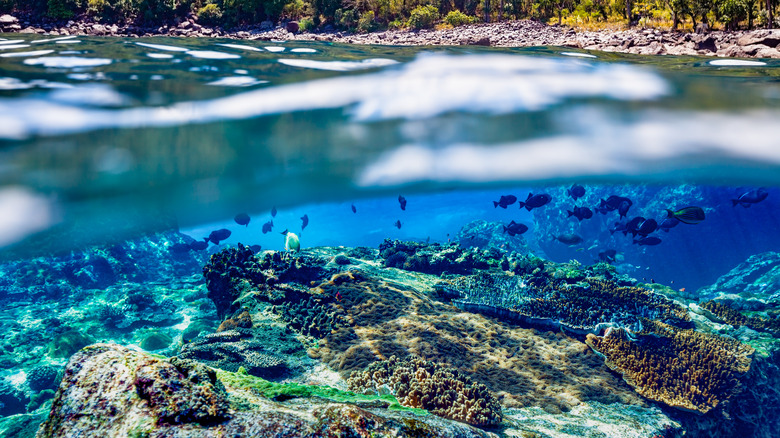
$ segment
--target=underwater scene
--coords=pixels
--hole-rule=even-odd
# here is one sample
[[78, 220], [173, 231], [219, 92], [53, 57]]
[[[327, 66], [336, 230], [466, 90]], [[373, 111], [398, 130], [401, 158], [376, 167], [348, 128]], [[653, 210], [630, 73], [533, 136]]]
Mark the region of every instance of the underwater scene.
[[490, 437], [565, 438], [780, 437], [780, 61], [625, 55], [548, 47], [521, 48], [356, 46], [318, 42], [164, 38], [62, 37], [2, 33], [0, 51], [0, 435], [8, 437]]

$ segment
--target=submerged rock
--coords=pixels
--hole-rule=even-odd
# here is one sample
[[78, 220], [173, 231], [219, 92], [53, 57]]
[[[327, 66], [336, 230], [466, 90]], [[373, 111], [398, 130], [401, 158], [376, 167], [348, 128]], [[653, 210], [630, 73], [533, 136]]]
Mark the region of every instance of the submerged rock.
[[[72, 357], [68, 364], [49, 416], [38, 431], [37, 438], [74, 436], [87, 437], [121, 436], [176, 437], [255, 436], [259, 437], [300, 438], [360, 436], [409, 438], [423, 436], [434, 436], [444, 438], [488, 438], [496, 435], [459, 423], [435, 417], [378, 408], [367, 410], [351, 404], [337, 403], [318, 398], [295, 398], [286, 402], [275, 402], [231, 386], [226, 389], [213, 370], [186, 360], [163, 360], [113, 344], [96, 344], [81, 351]], [[227, 403], [231, 400], [241, 400], [232, 406]]]

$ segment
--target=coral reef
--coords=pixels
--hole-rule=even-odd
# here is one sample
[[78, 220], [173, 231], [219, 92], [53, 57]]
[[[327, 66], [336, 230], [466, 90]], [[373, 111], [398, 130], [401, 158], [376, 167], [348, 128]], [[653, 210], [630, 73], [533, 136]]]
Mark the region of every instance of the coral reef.
[[40, 391], [48, 389], [56, 389], [58, 382], [59, 372], [57, 368], [50, 366], [44, 365], [33, 368], [27, 375], [27, 379], [26, 380], [29, 387], [34, 391]]
[[614, 403], [643, 404], [642, 400], [603, 364], [603, 360], [596, 355], [584, 344], [561, 333], [544, 332], [516, 327], [433, 300], [428, 294], [390, 280], [389, 275], [379, 279], [357, 271], [337, 275], [312, 290], [313, 294], [341, 297], [335, 303], [353, 323], [325, 333], [316, 346], [309, 349], [309, 356], [323, 361], [344, 375], [365, 369], [373, 362], [394, 356], [403, 357], [415, 356], [449, 366], [468, 376], [475, 382], [483, 384], [498, 397], [503, 407], [514, 407], [540, 405], [550, 410], [565, 411], [582, 402], [595, 401]]
[[244, 310], [244, 311], [234, 316], [223, 321], [218, 328], [216, 332], [221, 332], [238, 328], [252, 328], [253, 323], [251, 316], [248, 311]]
[[16, 388], [10, 383], [4, 379], [0, 379], [0, 416], [6, 416], [25, 412], [25, 405], [29, 402], [29, 398], [23, 392]]
[[498, 249], [488, 249], [482, 250], [477, 248], [465, 249], [455, 243], [445, 245], [434, 243], [403, 242], [398, 240], [385, 239], [378, 247], [386, 267], [393, 267], [401, 269], [437, 275], [447, 274], [469, 274], [477, 270], [483, 270], [495, 267], [507, 268], [503, 252]]
[[703, 300], [711, 300], [716, 299], [722, 302], [728, 301], [731, 307], [742, 310], [763, 310], [767, 305], [776, 307], [780, 307], [780, 269], [780, 252], [766, 252], [749, 256], [745, 261], [732, 268], [729, 272], [719, 277], [712, 285], [699, 289], [696, 293], [696, 298]]
[[167, 334], [163, 332], [157, 331], [152, 331], [146, 335], [143, 339], [140, 344], [141, 348], [147, 351], [161, 350], [169, 347], [173, 341], [172, 337]]
[[496, 399], [483, 384], [474, 383], [466, 376], [452, 368], [414, 357], [404, 360], [392, 356], [387, 360], [372, 363], [367, 369], [360, 373], [353, 373], [347, 381], [349, 389], [356, 392], [375, 391], [386, 385], [390, 387], [402, 406], [425, 409], [440, 416], [480, 426], [498, 425], [502, 420], [501, 408]]
[[92, 338], [86, 334], [78, 330], [72, 329], [56, 335], [50, 342], [48, 346], [48, 355], [54, 358], [68, 358], [80, 349], [94, 342]]
[[186, 437], [193, 438], [220, 436], [273, 436], [281, 438], [331, 438], [342, 437], [407, 438], [434, 436], [442, 438], [496, 438], [495, 434], [482, 431], [468, 425], [432, 416], [421, 416], [413, 412], [373, 407], [370, 411], [351, 404], [337, 403], [325, 399], [305, 397], [274, 401], [253, 393], [253, 389], [244, 385], [248, 376], [227, 378], [224, 387], [213, 372], [187, 361], [162, 360], [115, 345], [99, 344], [83, 350], [72, 357], [66, 368], [65, 379], [54, 400], [50, 415], [38, 431], [38, 438], [66, 436], [104, 436]]
[[700, 307], [710, 313], [714, 319], [721, 321], [736, 327], [741, 326], [745, 326], [755, 330], [767, 331], [776, 337], [780, 337], [780, 315], [775, 313], [773, 317], [751, 316], [746, 316], [727, 305], [718, 302], [714, 300], [711, 300], [700, 304]]
[[531, 251], [524, 237], [518, 235], [514, 236], [507, 234], [504, 230], [504, 224], [497, 222], [490, 222], [483, 220], [475, 220], [464, 225], [459, 231], [456, 236], [457, 241], [463, 248], [475, 247], [481, 249], [495, 249], [511, 253], [515, 252], [519, 254], [529, 254]]
[[705, 334], [686, 329], [680, 329], [660, 322], [642, 319], [642, 331], [631, 333], [624, 329], [609, 330], [602, 338], [589, 333], [585, 342], [595, 351], [605, 357], [607, 366], [623, 375], [624, 380], [643, 396], [685, 411], [707, 413], [739, 392], [742, 379], [750, 368], [753, 349], [731, 338]]
[[567, 279], [576, 274], [562, 275], [562, 280], [546, 277], [529, 277], [501, 274], [480, 273], [472, 276], [464, 276], [446, 280], [438, 285], [441, 294], [453, 298], [454, 303], [465, 310], [496, 317], [509, 321], [557, 328], [562, 327], [575, 333], [597, 333], [608, 327], [629, 327], [637, 328], [640, 317], [656, 319], [679, 326], [690, 326], [690, 319], [686, 309], [661, 295], [640, 287], [620, 286], [613, 281], [596, 278], [586, 278], [574, 284], [567, 283]]
[[290, 369], [283, 358], [268, 349], [267, 343], [262, 340], [255, 339], [255, 330], [237, 327], [231, 330], [211, 334], [183, 346], [179, 357], [185, 359], [192, 359], [220, 369], [236, 372], [240, 367], [244, 367], [249, 374], [266, 378], [280, 376]]

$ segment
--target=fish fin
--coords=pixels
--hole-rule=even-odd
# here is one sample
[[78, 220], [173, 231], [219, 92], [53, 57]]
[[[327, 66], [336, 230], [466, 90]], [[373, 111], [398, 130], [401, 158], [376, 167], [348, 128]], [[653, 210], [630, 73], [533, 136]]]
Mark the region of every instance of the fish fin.
[[507, 232], [508, 227], [503, 225], [502, 224], [503, 230], [503, 234], [506, 234]]
[[520, 209], [524, 208], [525, 204], [525, 202], [521, 202], [523, 201], [519, 202], [518, 203]]
[[733, 207], [740, 203], [738, 199], [732, 199], [731, 202], [732, 200], [732, 205]]
[[495, 209], [498, 205], [498, 202], [494, 201], [493, 200], [494, 207]]
[[639, 244], [640, 242], [640, 240], [635, 239], [634, 238], [632, 243], [635, 244]]

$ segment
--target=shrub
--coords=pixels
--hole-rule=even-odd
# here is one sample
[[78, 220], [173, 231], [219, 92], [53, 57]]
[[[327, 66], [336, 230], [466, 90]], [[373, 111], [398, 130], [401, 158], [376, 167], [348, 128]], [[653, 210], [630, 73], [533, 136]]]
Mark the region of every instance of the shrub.
[[138, 11], [138, 2], [134, 0], [87, 0], [87, 13], [94, 16], [110, 21], [119, 21], [130, 18], [136, 18]]
[[423, 6], [418, 6], [412, 10], [408, 22], [408, 26], [413, 29], [421, 29], [432, 28], [434, 24], [439, 18], [438, 10], [433, 5], [427, 5]]
[[475, 23], [477, 21], [476, 17], [471, 17], [463, 13], [458, 10], [450, 11], [444, 19], [444, 22], [454, 27]]
[[304, 18], [299, 21], [299, 31], [303, 32], [306, 31], [311, 31], [315, 26], [314, 21], [310, 18]]
[[342, 9], [337, 9], [334, 15], [335, 24], [341, 29], [348, 30], [355, 29], [358, 19], [357, 12], [353, 9], [344, 10]]
[[[297, 20], [304, 16], [306, 11], [307, 7], [306, 3], [302, 0], [293, 0], [284, 5], [283, 9], [284, 15], [288, 18], [292, 19]], [[300, 28], [300, 22], [299, 24], [299, 30]]]
[[47, 5], [47, 15], [54, 19], [68, 19], [73, 17], [80, 6], [79, 2], [75, 0], [48, 0]]
[[378, 27], [378, 24], [375, 20], [375, 15], [373, 11], [368, 11], [361, 14], [357, 24], [357, 31], [363, 33], [367, 33], [375, 31]]
[[396, 19], [388, 23], [388, 28], [391, 29], [400, 29], [404, 27], [404, 23], [400, 20]]
[[222, 18], [222, 12], [220, 8], [215, 4], [208, 4], [200, 8], [197, 12], [198, 22], [201, 24], [213, 26], [219, 24]]

